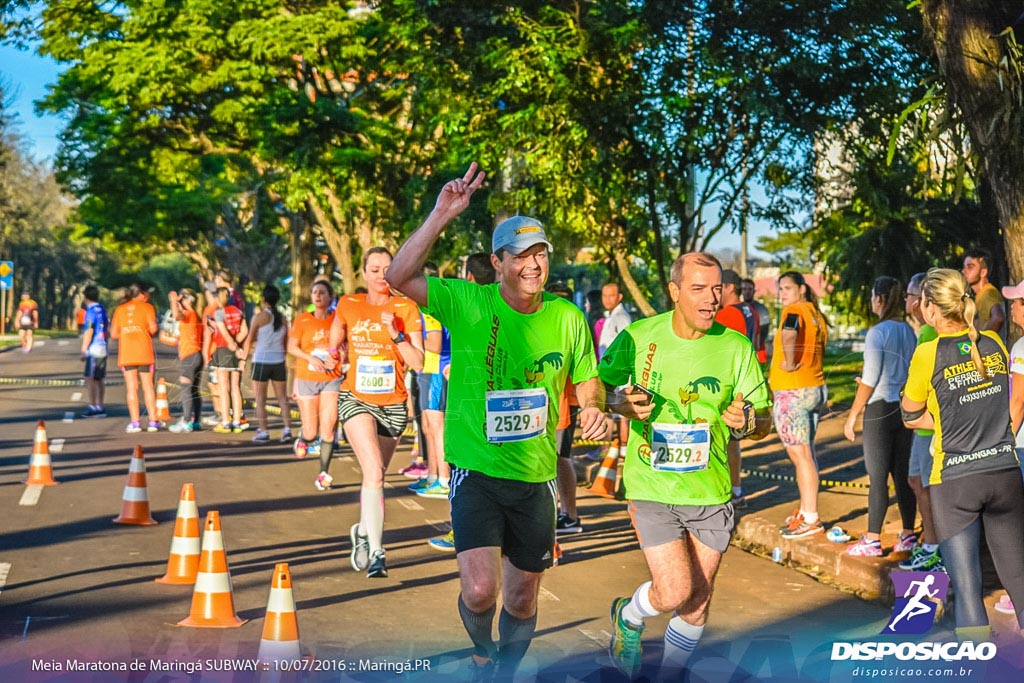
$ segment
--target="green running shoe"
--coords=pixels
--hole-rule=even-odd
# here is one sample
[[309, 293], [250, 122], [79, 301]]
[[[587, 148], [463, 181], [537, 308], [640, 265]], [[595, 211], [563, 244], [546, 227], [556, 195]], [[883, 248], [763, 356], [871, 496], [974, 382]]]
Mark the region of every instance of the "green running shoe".
[[643, 625], [635, 626], [623, 618], [621, 614], [625, 606], [630, 602], [631, 598], [625, 597], [619, 597], [614, 600], [611, 606], [610, 617], [613, 629], [612, 639], [609, 648], [609, 653], [615, 665], [632, 680], [639, 674], [642, 662], [642, 652], [641, 637], [644, 629]]

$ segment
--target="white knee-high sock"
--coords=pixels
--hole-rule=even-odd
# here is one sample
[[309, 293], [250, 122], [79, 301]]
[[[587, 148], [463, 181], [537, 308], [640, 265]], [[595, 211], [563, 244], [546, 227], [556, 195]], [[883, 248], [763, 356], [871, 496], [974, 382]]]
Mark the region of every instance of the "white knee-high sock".
[[684, 669], [690, 656], [697, 645], [704, 630], [704, 626], [694, 626], [686, 622], [677, 615], [670, 620], [664, 636], [664, 649], [661, 668], [662, 677], [667, 673], [680, 672]]
[[652, 582], [648, 581], [640, 585], [636, 590], [631, 600], [622, 610], [622, 617], [635, 626], [642, 626], [645, 619], [656, 616], [660, 613], [651, 605], [649, 594]]
[[382, 544], [382, 538], [384, 522], [384, 494], [382, 489], [362, 487], [360, 491], [361, 514], [360, 521], [360, 531], [368, 538], [370, 554], [383, 549]]

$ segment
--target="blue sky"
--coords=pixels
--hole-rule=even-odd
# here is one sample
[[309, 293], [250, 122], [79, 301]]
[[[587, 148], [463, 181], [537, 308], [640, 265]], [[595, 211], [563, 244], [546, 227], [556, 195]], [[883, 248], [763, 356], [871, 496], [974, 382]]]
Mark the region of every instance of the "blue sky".
[[[59, 118], [49, 114], [37, 115], [33, 104], [47, 95], [49, 85], [55, 83], [60, 69], [52, 59], [41, 57], [32, 52], [19, 50], [7, 45], [0, 45], [0, 75], [6, 87], [10, 108], [15, 115], [16, 129], [24, 141], [25, 150], [38, 161], [53, 160], [58, 144], [57, 136], [64, 124]], [[723, 231], [716, 236], [711, 246], [712, 250], [733, 249], [739, 251], [740, 239], [738, 234]], [[759, 252], [754, 248], [758, 237], [769, 232], [767, 226], [755, 224], [751, 226], [749, 245], [752, 256]]]
[[37, 160], [53, 159], [58, 143], [57, 136], [63, 124], [60, 119], [51, 115], [37, 116], [34, 110], [34, 102], [47, 95], [47, 86], [55, 82], [59, 71], [57, 64], [51, 60], [5, 45], [0, 45], [0, 77], [4, 82], [11, 110], [16, 116], [16, 129], [23, 139], [27, 151]]

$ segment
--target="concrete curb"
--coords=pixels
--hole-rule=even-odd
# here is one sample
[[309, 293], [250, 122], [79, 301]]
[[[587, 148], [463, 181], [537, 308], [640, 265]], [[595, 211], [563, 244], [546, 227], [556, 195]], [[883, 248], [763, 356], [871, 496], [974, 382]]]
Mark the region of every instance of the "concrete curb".
[[856, 557], [845, 554], [848, 543], [832, 543], [822, 534], [799, 540], [789, 540], [781, 538], [778, 523], [756, 515], [744, 515], [738, 521], [734, 541], [738, 545], [758, 550], [770, 556], [775, 548], [781, 549], [784, 564], [801, 568], [810, 574], [819, 575], [828, 581], [868, 599], [878, 599], [892, 605], [895, 597], [889, 575], [909, 553], [890, 553], [880, 558]]

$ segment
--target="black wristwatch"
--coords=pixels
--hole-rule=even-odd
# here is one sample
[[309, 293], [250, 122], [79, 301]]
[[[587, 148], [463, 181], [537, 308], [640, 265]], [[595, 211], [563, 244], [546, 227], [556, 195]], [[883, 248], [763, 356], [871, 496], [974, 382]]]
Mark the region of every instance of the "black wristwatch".
[[392, 338], [392, 342], [397, 345], [407, 340], [407, 338], [404, 332], [399, 332], [397, 336]]

